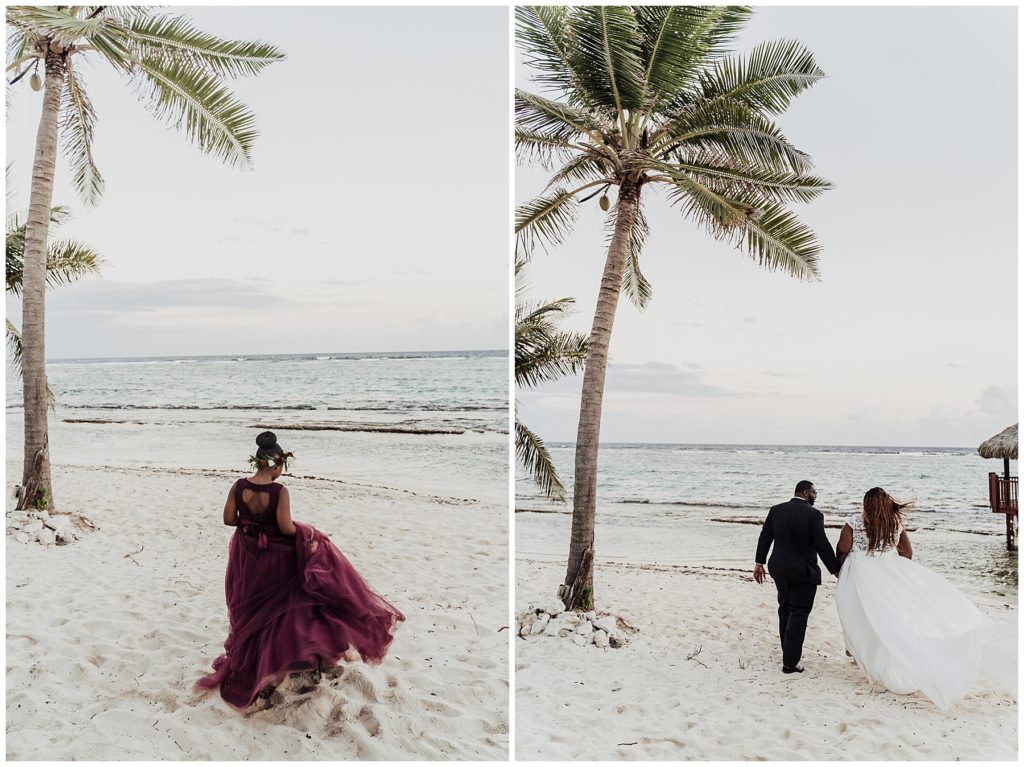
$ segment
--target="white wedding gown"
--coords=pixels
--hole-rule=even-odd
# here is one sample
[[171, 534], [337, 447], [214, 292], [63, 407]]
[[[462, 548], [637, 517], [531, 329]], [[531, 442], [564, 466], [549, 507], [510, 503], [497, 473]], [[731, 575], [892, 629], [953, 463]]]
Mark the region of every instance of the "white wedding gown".
[[936, 573], [898, 554], [895, 548], [869, 553], [862, 517], [859, 513], [845, 521], [853, 530], [853, 549], [844, 561], [838, 582], [836, 604], [846, 643], [858, 665], [871, 681], [899, 694], [920, 691], [944, 711], [950, 709], [983, 676], [1017, 696], [1017, 633], [1015, 625], [995, 622], [980, 612], [958, 589]]

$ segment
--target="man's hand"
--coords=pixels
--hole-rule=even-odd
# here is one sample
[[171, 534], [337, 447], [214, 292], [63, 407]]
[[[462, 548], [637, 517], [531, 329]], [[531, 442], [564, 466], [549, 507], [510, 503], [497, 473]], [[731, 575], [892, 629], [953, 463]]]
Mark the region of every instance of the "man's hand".
[[756, 564], [753, 573], [753, 577], [755, 581], [759, 584], [763, 584], [765, 577], [765, 570], [764, 566], [760, 564]]

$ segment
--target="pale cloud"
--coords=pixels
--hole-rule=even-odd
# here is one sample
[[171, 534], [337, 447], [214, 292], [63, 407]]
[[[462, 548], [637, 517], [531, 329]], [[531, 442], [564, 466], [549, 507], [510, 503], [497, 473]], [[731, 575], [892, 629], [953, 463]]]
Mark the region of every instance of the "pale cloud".
[[975, 404], [980, 411], [987, 416], [1001, 418], [1005, 420], [1015, 419], [1018, 411], [1018, 394], [1016, 385], [1005, 385], [1001, 386], [991, 386], [982, 391]]
[[70, 314], [108, 313], [131, 314], [162, 308], [189, 307], [228, 307], [270, 310], [297, 304], [295, 300], [277, 295], [271, 291], [252, 283], [256, 280], [235, 280], [220, 278], [167, 280], [145, 283], [135, 283], [96, 279], [49, 294], [50, 312]]
[[642, 364], [609, 364], [605, 388], [609, 391], [638, 392], [665, 394], [680, 397], [714, 397], [734, 393], [729, 390], [706, 382], [702, 373], [698, 371], [698, 366], [673, 364], [657, 362], [649, 362]]

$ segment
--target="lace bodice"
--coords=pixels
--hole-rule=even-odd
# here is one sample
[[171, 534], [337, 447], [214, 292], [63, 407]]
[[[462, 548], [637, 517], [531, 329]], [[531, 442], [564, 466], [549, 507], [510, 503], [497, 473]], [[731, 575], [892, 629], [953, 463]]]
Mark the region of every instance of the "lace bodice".
[[[859, 512], [845, 519], [845, 523], [850, 526], [853, 532], [853, 550], [868, 553], [868, 549], [869, 543], [863, 520], [863, 514]], [[895, 546], [885, 546], [870, 553], [872, 554], [883, 553], [891, 550], [895, 550]], [[900, 525], [897, 535], [897, 541], [904, 530]]]

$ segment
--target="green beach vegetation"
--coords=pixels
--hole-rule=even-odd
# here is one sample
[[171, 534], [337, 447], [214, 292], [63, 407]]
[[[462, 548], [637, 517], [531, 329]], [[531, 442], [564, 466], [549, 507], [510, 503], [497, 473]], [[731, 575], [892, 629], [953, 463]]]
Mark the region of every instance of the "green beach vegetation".
[[[557, 320], [573, 306], [574, 298], [564, 298], [553, 301], [530, 301], [527, 297], [527, 286], [522, 274], [525, 262], [518, 258], [515, 265], [516, 289], [515, 314], [515, 380], [517, 388], [531, 388], [578, 372], [582, 369], [587, 351], [587, 338], [582, 334], [564, 331], [558, 329]], [[517, 458], [527, 469], [535, 482], [547, 496], [559, 500], [565, 500], [565, 488], [555, 469], [549, 452], [542, 439], [519, 420], [518, 412], [515, 421], [515, 449]]]
[[[58, 240], [50, 239], [47, 246], [46, 265], [46, 285], [51, 288], [69, 284], [89, 275], [97, 275], [101, 272], [102, 258], [93, 248], [73, 240], [64, 239]], [[6, 293], [20, 297], [22, 290], [24, 265], [25, 225], [16, 215], [8, 215], [6, 222]], [[6, 323], [6, 337], [15, 368], [20, 376], [23, 348], [21, 331], [7, 318]], [[50, 226], [55, 227], [71, 218], [70, 210], [57, 206], [51, 209]], [[56, 399], [47, 387], [47, 398], [52, 407]]]
[[541, 6], [517, 8], [517, 43], [543, 95], [515, 90], [515, 139], [517, 158], [521, 163], [538, 163], [552, 174], [545, 191], [516, 210], [517, 251], [527, 257], [538, 248], [556, 247], [571, 233], [578, 208], [593, 198], [607, 216], [610, 235], [586, 357], [575, 453], [572, 529], [566, 575], [560, 594], [568, 609], [593, 606], [593, 564], [599, 434], [609, 345], [620, 292], [641, 310], [651, 301], [652, 287], [641, 272], [641, 257], [648, 228], [644, 207], [654, 187], [686, 218], [702, 226], [712, 238], [735, 245], [768, 270], [779, 270], [804, 280], [818, 280], [819, 238], [788, 209], [792, 203], [808, 202], [831, 187], [826, 180], [811, 174], [811, 159], [787, 140], [772, 117], [785, 111], [794, 97], [824, 77], [811, 52], [796, 41], [763, 42], [743, 57], [730, 52], [730, 46], [752, 11], [745, 6]]
[[45, 293], [55, 171], [58, 153], [62, 152], [71, 169], [73, 187], [87, 205], [95, 205], [102, 195], [104, 183], [93, 153], [96, 115], [81, 72], [85, 59], [113, 71], [156, 117], [183, 133], [197, 148], [234, 168], [251, 167], [253, 145], [258, 134], [254, 113], [224, 85], [228, 79], [255, 75], [285, 55], [266, 42], [227, 40], [199, 30], [187, 16], [161, 13], [143, 6], [10, 6], [6, 8], [8, 92], [19, 83], [43, 94], [34, 154], [28, 215], [24, 227], [22, 294], [22, 366], [25, 434], [22, 488], [18, 509], [34, 507], [38, 498], [45, 498], [45, 508], [55, 508], [49, 459], [45, 357]]

